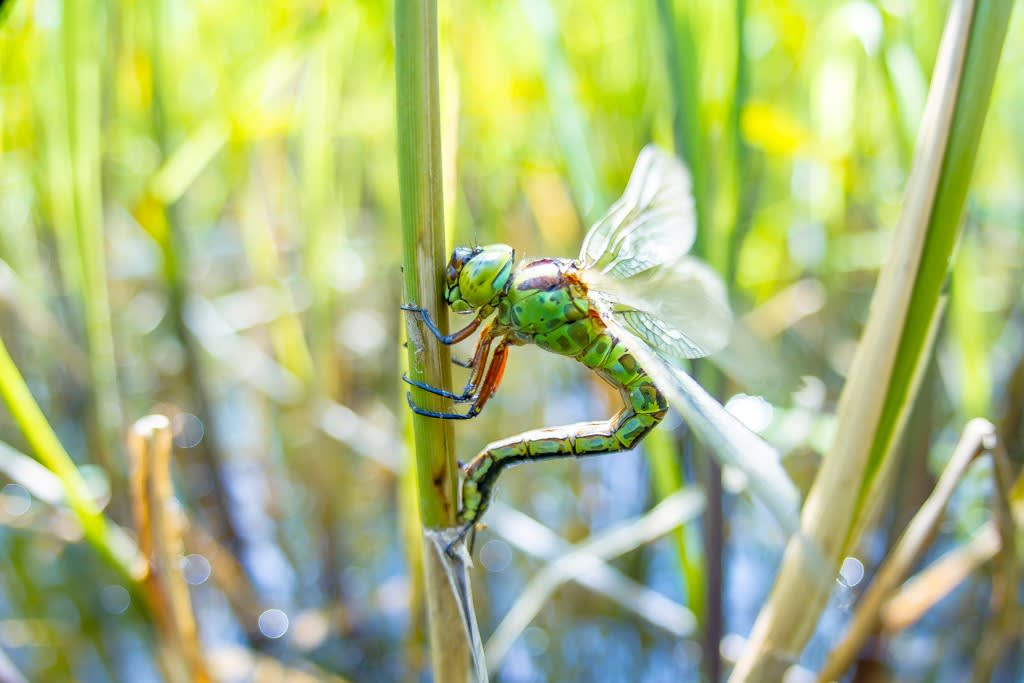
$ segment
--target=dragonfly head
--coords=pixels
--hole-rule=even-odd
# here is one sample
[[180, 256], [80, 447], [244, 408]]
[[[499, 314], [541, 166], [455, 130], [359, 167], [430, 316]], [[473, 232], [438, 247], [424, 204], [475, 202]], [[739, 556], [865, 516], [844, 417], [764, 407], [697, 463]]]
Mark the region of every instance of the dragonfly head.
[[482, 247], [457, 247], [453, 252], [446, 270], [445, 298], [453, 311], [459, 313], [467, 313], [488, 305], [503, 291], [511, 275], [514, 258], [514, 250], [509, 245], [496, 244]]

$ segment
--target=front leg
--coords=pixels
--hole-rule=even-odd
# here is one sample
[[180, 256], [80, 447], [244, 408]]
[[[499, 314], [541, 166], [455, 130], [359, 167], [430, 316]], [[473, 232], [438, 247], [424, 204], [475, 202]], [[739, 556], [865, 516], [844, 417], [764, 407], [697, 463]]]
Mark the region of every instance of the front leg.
[[494, 339], [498, 336], [493, 323], [485, 328], [478, 340], [474, 354], [470, 362], [465, 365], [473, 370], [461, 394], [455, 394], [419, 381], [412, 380], [406, 375], [402, 374], [402, 380], [411, 385], [422, 389], [428, 392], [459, 402], [471, 401], [475, 399], [475, 391], [482, 379], [487, 366], [487, 357]]
[[418, 314], [425, 325], [435, 337], [440, 342], [445, 345], [452, 345], [461, 341], [469, 337], [479, 326], [485, 317], [482, 313], [478, 315], [463, 329], [448, 335], [443, 334], [432, 319], [427, 309], [411, 304], [404, 304], [400, 306], [402, 310]]
[[[413, 401], [411, 393], [407, 394], [407, 400], [411, 410], [419, 415], [441, 419], [462, 420], [472, 419], [480, 413], [487, 402], [496, 392], [502, 378], [508, 354], [509, 339], [505, 337], [498, 342], [487, 368], [486, 376], [479, 388], [472, 396], [472, 404], [466, 413], [447, 413], [429, 410], [417, 406]], [[428, 385], [422, 385], [406, 378], [407, 382], [436, 394], [447, 395], [452, 398], [460, 398]]]

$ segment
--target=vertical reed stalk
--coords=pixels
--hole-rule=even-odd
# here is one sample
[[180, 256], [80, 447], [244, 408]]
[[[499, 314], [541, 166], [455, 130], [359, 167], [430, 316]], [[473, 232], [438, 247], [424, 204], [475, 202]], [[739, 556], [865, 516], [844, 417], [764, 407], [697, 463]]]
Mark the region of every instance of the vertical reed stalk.
[[[437, 13], [436, 0], [395, 0], [396, 78], [399, 182], [401, 199], [404, 287], [404, 300], [429, 309], [442, 330], [448, 327], [440, 276], [445, 259], [438, 67]], [[431, 530], [455, 524], [457, 508], [457, 474], [452, 430], [449, 422], [413, 415], [413, 425], [420, 513], [423, 526]], [[424, 574], [434, 679], [440, 681], [466, 681], [468, 674], [468, 649], [458, 609], [433, 544], [426, 543], [424, 557]], [[408, 363], [410, 377], [442, 387], [450, 386], [450, 353], [426, 334], [425, 327], [409, 324]], [[442, 409], [440, 399], [415, 389], [412, 396], [421, 405]]]
[[100, 141], [102, 137], [101, 125], [100, 8], [91, 0], [70, 0], [64, 4], [61, 25], [63, 48], [66, 107], [67, 145], [67, 167], [70, 174], [73, 222], [75, 233], [75, 257], [79, 260], [77, 274], [81, 278], [76, 292], [83, 310], [91, 376], [92, 409], [96, 427], [91, 446], [117, 487], [121, 471], [110, 452], [111, 444], [118, 443], [121, 430], [121, 412], [107, 283], [102, 204]]
[[673, 105], [672, 126], [677, 154], [684, 160], [691, 171], [696, 215], [699, 228], [694, 246], [694, 253], [701, 255], [707, 251], [705, 227], [709, 225], [708, 179], [705, 171], [704, 134], [699, 113], [699, 83], [696, 41], [690, 16], [677, 17], [671, 0], [657, 0], [658, 19], [664, 33], [665, 56]]
[[[701, 110], [697, 37], [694, 28], [699, 24], [698, 9], [689, 3], [677, 14], [672, 0], [657, 0], [657, 10], [662, 29], [669, 86], [672, 97], [672, 126], [676, 153], [690, 168], [698, 230], [693, 249], [695, 255], [707, 261], [720, 272], [730, 275], [733, 261], [730, 253], [737, 247], [726, 236], [736, 234], [734, 222], [727, 223], [717, 219], [712, 188], [706, 129]], [[688, 586], [695, 596], [700, 596], [699, 611], [703, 647], [702, 668], [707, 679], [718, 680], [720, 676], [719, 644], [723, 634], [724, 514], [721, 464], [702, 447], [698, 446], [693, 450], [699, 459], [695, 465], [705, 488], [706, 506], [703, 518], [703, 572], [690, 571], [689, 580], [700, 581], [700, 585]], [[694, 364], [695, 376], [710, 393], [717, 394], [722, 390], [722, 376], [715, 368], [705, 363]], [[738, 125], [730, 129], [737, 154], [735, 167], [723, 167], [721, 175], [731, 179], [731, 170], [739, 176], [738, 108], [731, 117]], [[741, 106], [739, 88], [743, 82], [742, 53], [737, 56], [735, 107]], [[745, 5], [739, 2], [735, 8], [737, 27], [741, 25]], [[742, 50], [742, 31], [736, 31], [737, 51]]]
[[[656, 429], [645, 438], [644, 448], [651, 471], [651, 477], [655, 494], [659, 501], [684, 488], [681, 453], [677, 441], [667, 429]], [[698, 548], [700, 539], [695, 524], [686, 524], [673, 531], [672, 536], [681, 571], [685, 593], [685, 603], [697, 619], [698, 624], [703, 624], [705, 616], [704, 574], [703, 557]]]
[[[304, 337], [301, 320], [295, 310], [295, 299], [289, 285], [289, 275], [284, 256], [278, 248], [273, 217], [282, 214], [281, 207], [277, 205], [277, 194], [270, 189], [281, 179], [266, 176], [284, 165], [279, 157], [279, 150], [268, 151], [264, 154], [255, 153], [249, 163], [253, 166], [249, 187], [239, 200], [240, 227], [246, 258], [254, 284], [263, 286], [272, 293], [281, 314], [267, 325], [267, 331], [276, 360], [301, 382], [307, 394], [315, 376], [312, 357]], [[316, 179], [310, 178], [306, 182], [316, 183]]]
[[[303, 101], [303, 123], [300, 133], [301, 190], [300, 200], [305, 232], [305, 245], [303, 251], [304, 268], [310, 289], [310, 305], [306, 317], [312, 363], [315, 368], [313, 392], [315, 396], [336, 398], [339, 360], [334, 352], [332, 320], [332, 308], [335, 304], [330, 278], [332, 247], [336, 240], [345, 240], [346, 221], [337, 208], [343, 199], [338, 191], [334, 123], [338, 120], [342, 79], [348, 65], [342, 58], [340, 46], [352, 38], [346, 22], [343, 30], [329, 31], [329, 38], [320, 42], [312, 52]], [[355, 192], [352, 181], [358, 172], [349, 171], [346, 178], [348, 191]]]

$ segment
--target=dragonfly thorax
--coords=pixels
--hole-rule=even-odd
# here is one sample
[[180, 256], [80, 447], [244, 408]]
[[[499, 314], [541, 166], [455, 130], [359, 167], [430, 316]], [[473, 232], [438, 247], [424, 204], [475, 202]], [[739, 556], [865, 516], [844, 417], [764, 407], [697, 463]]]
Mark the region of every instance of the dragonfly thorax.
[[512, 272], [515, 256], [513, 248], [502, 243], [474, 248], [458, 247], [454, 250], [446, 270], [445, 299], [454, 312], [469, 312], [492, 305], [505, 290]]
[[504, 297], [499, 300], [496, 323], [512, 332], [519, 343], [533, 343], [548, 351], [575, 357], [582, 353], [601, 332], [603, 326], [599, 319], [590, 315], [590, 303], [585, 285], [580, 279], [575, 263], [566, 259], [543, 258], [519, 263], [514, 271]]

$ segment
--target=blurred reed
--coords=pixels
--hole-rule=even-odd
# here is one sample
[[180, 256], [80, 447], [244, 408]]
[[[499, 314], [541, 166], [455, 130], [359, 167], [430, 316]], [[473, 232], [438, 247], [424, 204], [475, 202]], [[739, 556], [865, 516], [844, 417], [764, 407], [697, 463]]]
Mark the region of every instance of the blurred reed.
[[[695, 616], [699, 625], [704, 624], [704, 593], [705, 589], [703, 559], [700, 549], [700, 538], [695, 524], [691, 523], [682, 526], [672, 532], [671, 537], [675, 546], [686, 603]], [[681, 451], [676, 440], [665, 428], [654, 431], [645, 438], [644, 448], [651, 471], [652, 486], [657, 500], [663, 500], [686, 486], [683, 475]]]
[[2, 340], [0, 340], [0, 395], [38, 460], [57, 477], [62, 486], [66, 502], [80, 524], [85, 538], [108, 564], [130, 585], [137, 583], [145, 572], [145, 563], [134, 545], [121, 530], [106, 519], [94, 501], [80, 472], [60, 442], [29, 390]]
[[60, 239], [62, 272], [66, 268], [70, 286], [68, 290], [81, 308], [89, 356], [91, 408], [96, 425], [90, 447], [99, 462], [109, 473], [116, 486], [122, 481], [123, 468], [114, 456], [113, 445], [119, 442], [122, 418], [108, 290], [104, 234], [101, 153], [102, 128], [101, 115], [101, 82], [104, 77], [100, 48], [104, 28], [98, 18], [99, 2], [83, 1], [62, 4], [61, 31], [62, 68], [64, 80], [63, 119], [55, 122], [67, 132], [56, 136], [62, 149], [55, 150], [56, 162], [65, 168], [60, 172], [70, 185], [57, 189], [71, 205], [61, 210], [68, 222], [54, 221], [55, 230], [69, 233]]
[[[204, 424], [214, 425], [214, 418], [211, 395], [197, 342], [186, 322], [191, 287], [188, 276], [189, 251], [188, 240], [179, 216], [177, 204], [179, 195], [159, 191], [159, 170], [136, 208], [136, 217], [158, 246], [162, 260], [162, 273], [168, 299], [170, 323], [174, 334], [184, 353], [184, 370], [192, 404], [191, 409]], [[147, 0], [135, 6], [141, 26], [141, 49], [148, 59], [152, 88], [149, 109], [151, 131], [159, 152], [159, 161], [165, 167], [172, 156], [167, 96], [164, 36], [165, 4], [163, 0]], [[216, 534], [235, 550], [240, 550], [239, 534], [228, 506], [228, 487], [222, 467], [223, 451], [217, 431], [211, 428], [195, 450], [195, 455], [212, 483], [211, 494], [198, 501], [209, 517]]]
[[553, 126], [568, 169], [569, 182], [581, 213], [587, 215], [597, 207], [599, 211], [610, 204], [608, 195], [599, 178], [592, 155], [590, 127], [577, 99], [575, 74], [568, 62], [560, 35], [563, 30], [557, 14], [548, 0], [521, 0], [520, 5], [540, 44], [543, 57], [542, 78]]
[[[735, 292], [740, 250], [750, 223], [756, 189], [749, 168], [750, 155], [741, 131], [741, 114], [747, 103], [748, 80], [745, 49], [746, 2], [722, 3], [714, 7], [700, 7], [695, 3], [657, 0], [657, 14], [664, 44], [664, 56], [671, 102], [671, 120], [676, 153], [685, 161], [691, 172], [698, 230], [692, 253], [708, 262], [722, 275], [730, 292]], [[703, 653], [702, 667], [709, 680], [720, 679], [720, 643], [724, 634], [723, 593], [725, 532], [721, 465], [704, 449], [696, 445], [694, 469], [699, 473], [707, 498], [703, 529], [703, 553], [698, 557], [682, 559], [686, 551], [677, 533], [677, 543], [689, 595], [695, 599], [702, 630]], [[701, 68], [711, 63], [725, 64], [732, 74], [725, 108], [716, 110], [709, 103], [711, 97], [702, 86]], [[724, 373], [706, 362], [695, 362], [695, 375], [706, 389], [721, 398], [729, 387]], [[699, 29], [714, 25], [725, 26], [724, 30]], [[663, 464], [654, 471], [667, 472]]]

